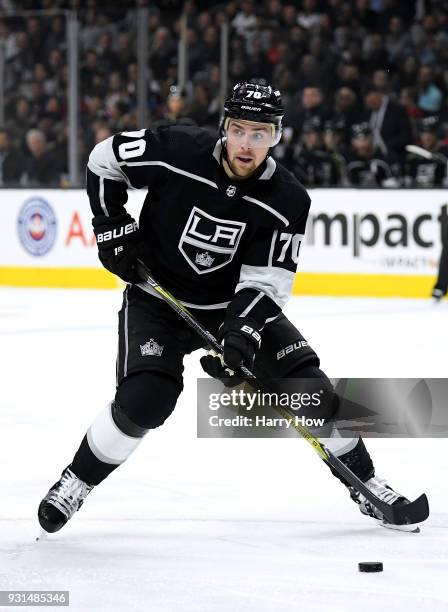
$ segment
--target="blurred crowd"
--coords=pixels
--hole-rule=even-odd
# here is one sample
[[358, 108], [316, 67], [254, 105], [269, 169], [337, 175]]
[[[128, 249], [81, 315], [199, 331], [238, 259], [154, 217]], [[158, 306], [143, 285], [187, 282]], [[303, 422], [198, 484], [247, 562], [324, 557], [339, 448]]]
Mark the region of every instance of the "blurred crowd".
[[[187, 119], [216, 132], [220, 117], [220, 30], [223, 23], [229, 23], [229, 85], [244, 79], [268, 80], [281, 90], [286, 109], [283, 138], [272, 154], [289, 168], [307, 186], [427, 187], [447, 185], [448, 151], [448, 0], [238, 0], [226, 2], [121, 0], [115, 3], [98, 0], [0, 0], [0, 41], [5, 59], [4, 92], [4, 124], [0, 126], [0, 185], [55, 186], [68, 184], [67, 139], [67, 39], [64, 15], [29, 15], [16, 11], [76, 9], [80, 25], [80, 167], [84, 168], [91, 148], [114, 132], [139, 128], [136, 117], [137, 62], [136, 55], [137, 6], [148, 6], [149, 49], [147, 79], [150, 126]], [[178, 74], [178, 46], [181, 10], [187, 15], [188, 81], [183, 90], [176, 86]]]

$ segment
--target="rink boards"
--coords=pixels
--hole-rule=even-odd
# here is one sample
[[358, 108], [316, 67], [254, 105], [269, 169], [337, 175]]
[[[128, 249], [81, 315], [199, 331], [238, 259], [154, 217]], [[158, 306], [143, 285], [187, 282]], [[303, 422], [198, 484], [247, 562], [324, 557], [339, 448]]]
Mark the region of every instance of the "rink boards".
[[[321, 295], [427, 297], [436, 277], [441, 247], [441, 224], [448, 221], [446, 190], [388, 190], [316, 189], [310, 191], [312, 205], [305, 238], [300, 248], [299, 269], [294, 286], [294, 294]], [[1, 191], [1, 231], [0, 284], [14, 286], [101, 288], [116, 288], [121, 281], [103, 269], [98, 261], [95, 241], [91, 226], [91, 211], [85, 190], [6, 190]], [[146, 192], [131, 190], [127, 209], [137, 217]]]

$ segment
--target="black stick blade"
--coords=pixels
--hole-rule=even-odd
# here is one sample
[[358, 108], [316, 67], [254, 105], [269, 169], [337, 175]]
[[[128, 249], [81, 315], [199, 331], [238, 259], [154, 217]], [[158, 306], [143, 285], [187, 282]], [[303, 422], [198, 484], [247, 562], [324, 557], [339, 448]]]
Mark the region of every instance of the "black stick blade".
[[429, 507], [427, 497], [423, 494], [413, 502], [408, 502], [403, 504], [391, 505], [378, 498], [343, 462], [327, 449], [326, 450], [328, 455], [327, 462], [334, 467], [337, 472], [341, 475], [376, 508], [382, 513], [384, 517], [389, 523], [397, 525], [412, 524], [423, 522], [429, 515]]
[[390, 522], [397, 525], [412, 524], [423, 522], [429, 517], [429, 506], [426, 494], [423, 494], [412, 502], [390, 506], [391, 512]]

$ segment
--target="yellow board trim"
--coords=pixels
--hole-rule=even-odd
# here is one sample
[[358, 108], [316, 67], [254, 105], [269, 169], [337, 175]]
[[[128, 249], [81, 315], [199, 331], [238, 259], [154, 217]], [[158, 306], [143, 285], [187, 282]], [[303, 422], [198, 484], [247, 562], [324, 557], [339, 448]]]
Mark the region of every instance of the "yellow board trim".
[[431, 293], [436, 278], [432, 276], [412, 275], [361, 274], [351, 273], [347, 274], [337, 273], [298, 273], [295, 279], [293, 289], [293, 295], [357, 296], [372, 297], [395, 297], [418, 298], [428, 298]]
[[[375, 297], [393, 297], [426, 298], [430, 295], [436, 277], [417, 275], [351, 274], [327, 273], [306, 273], [302, 272], [296, 275], [293, 290], [294, 295], [356, 296]], [[89, 288], [113, 289], [123, 286], [122, 280], [101, 268], [47, 268], [25, 267], [0, 267], [0, 285], [32, 287]]]
[[114, 289], [122, 285], [122, 281], [119, 278], [102, 268], [51, 268], [21, 267], [0, 267], [0, 285], [31, 287], [87, 288]]

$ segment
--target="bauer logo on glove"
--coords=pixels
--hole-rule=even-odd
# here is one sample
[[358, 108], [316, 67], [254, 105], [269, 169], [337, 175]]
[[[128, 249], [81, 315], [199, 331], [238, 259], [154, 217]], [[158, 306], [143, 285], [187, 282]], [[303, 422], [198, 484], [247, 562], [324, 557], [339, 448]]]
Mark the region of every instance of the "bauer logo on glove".
[[136, 264], [137, 260], [142, 254], [141, 234], [137, 222], [127, 213], [111, 217], [103, 215], [98, 215], [94, 217], [92, 222], [97, 242], [99, 258], [105, 268], [125, 281], [133, 283], [139, 280], [136, 270]]

